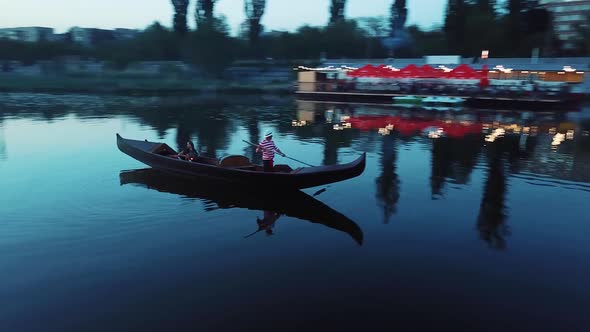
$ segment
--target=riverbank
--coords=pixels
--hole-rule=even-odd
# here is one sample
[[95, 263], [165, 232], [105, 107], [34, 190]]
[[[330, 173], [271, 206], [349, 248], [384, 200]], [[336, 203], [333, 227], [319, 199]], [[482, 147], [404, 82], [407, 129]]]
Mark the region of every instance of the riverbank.
[[62, 76], [56, 77], [46, 77], [14, 75], [0, 75], [0, 92], [64, 93], [104, 94], [127, 95], [190, 95], [206, 93], [245, 94], [266, 94], [270, 93], [284, 95], [290, 94], [294, 91], [292, 82], [281, 82], [266, 84], [261, 84], [238, 82], [224, 80], [182, 79], [157, 76], [147, 77], [109, 77], [105, 76], [79, 77]]

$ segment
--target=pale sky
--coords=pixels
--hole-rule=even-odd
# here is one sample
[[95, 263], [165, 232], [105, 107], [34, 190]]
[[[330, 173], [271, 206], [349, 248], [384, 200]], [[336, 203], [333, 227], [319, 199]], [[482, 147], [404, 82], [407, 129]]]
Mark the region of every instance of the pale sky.
[[[57, 32], [64, 32], [73, 26], [107, 28], [128, 28], [143, 29], [156, 20], [166, 26], [171, 26], [173, 10], [170, 0], [0, 0], [0, 27], [42, 26], [55, 28]], [[267, 0], [266, 10], [262, 22], [268, 30], [293, 30], [305, 24], [317, 26], [325, 25], [328, 19], [330, 0]], [[424, 28], [442, 24], [447, 0], [407, 0], [409, 11], [408, 25], [417, 24]], [[350, 18], [372, 16], [388, 16], [390, 7], [394, 0], [347, 0], [346, 16]], [[243, 0], [218, 0], [215, 9], [215, 15], [225, 15], [230, 26], [235, 34], [239, 25], [245, 18], [243, 4]], [[189, 20], [190, 26], [194, 26], [194, 15], [195, 0], [191, 0]]]

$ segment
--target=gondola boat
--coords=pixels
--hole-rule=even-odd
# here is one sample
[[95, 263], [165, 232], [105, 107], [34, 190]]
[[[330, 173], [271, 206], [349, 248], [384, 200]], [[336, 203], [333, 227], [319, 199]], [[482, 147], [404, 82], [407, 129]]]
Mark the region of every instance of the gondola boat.
[[356, 177], [363, 173], [366, 163], [366, 154], [364, 153], [358, 158], [350, 163], [344, 164], [324, 166], [304, 167], [293, 169], [287, 165], [275, 165], [273, 172], [264, 172], [262, 166], [253, 164], [247, 157], [239, 155], [231, 155], [218, 159], [199, 156], [193, 162], [176, 158], [177, 152], [166, 144], [154, 142], [126, 139], [117, 134], [117, 146], [122, 152], [139, 161], [154, 168], [173, 173], [197, 177], [206, 177], [228, 181], [240, 184], [287, 189], [303, 189], [337, 182]]
[[205, 202], [206, 210], [238, 208], [245, 208], [251, 210], [270, 211], [280, 215], [284, 215], [317, 224], [346, 233], [360, 246], [363, 242], [363, 233], [360, 227], [352, 220], [313, 197], [299, 190], [291, 190], [269, 191], [246, 187], [242, 188], [237, 188], [230, 183], [207, 178], [200, 178], [188, 180], [184, 177], [165, 173], [159, 170], [147, 168], [120, 172], [120, 184], [139, 186], [160, 192], [176, 194], [192, 199], [197, 199]]

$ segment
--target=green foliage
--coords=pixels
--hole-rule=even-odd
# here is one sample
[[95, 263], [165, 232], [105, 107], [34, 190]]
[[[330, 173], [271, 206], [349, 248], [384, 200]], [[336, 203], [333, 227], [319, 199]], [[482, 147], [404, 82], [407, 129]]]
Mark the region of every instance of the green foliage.
[[[392, 1], [395, 17], [373, 17], [347, 20], [342, 17], [323, 27], [302, 26], [296, 32], [276, 32], [261, 34], [259, 41], [254, 36], [258, 31], [235, 38], [230, 36], [225, 17], [216, 17], [211, 14], [215, 0], [199, 0], [196, 7], [200, 9], [198, 30], [184, 33], [182, 17], [177, 17], [174, 30], [169, 29], [156, 22], [148, 27], [134, 39], [121, 41], [107, 40], [88, 48], [76, 45], [72, 41], [28, 43], [0, 40], [0, 60], [18, 60], [30, 64], [40, 60], [49, 60], [72, 55], [106, 61], [109, 69], [126, 69], [130, 63], [142, 61], [184, 61], [193, 64], [203, 73], [213, 77], [219, 77], [227, 66], [235, 60], [270, 58], [275, 60], [318, 59], [324, 54], [331, 58], [383, 58], [388, 56], [388, 51], [384, 48], [382, 38], [391, 34], [391, 22], [404, 22], [406, 13], [406, 1]], [[501, 2], [494, 0], [449, 0], [444, 27], [427, 31], [415, 26], [408, 27], [407, 31], [412, 41], [406, 48], [395, 51], [397, 57], [418, 57], [431, 54], [459, 54], [466, 56], [478, 57], [482, 49], [490, 50], [492, 56], [529, 56], [532, 48], [541, 48], [544, 55], [554, 54], [558, 46], [550, 13], [539, 5], [538, 1], [524, 0], [509, 0]], [[590, 51], [590, 18], [588, 23], [575, 26], [579, 36], [576, 42], [578, 49], [572, 55], [588, 55]], [[246, 7], [246, 12], [251, 14], [252, 24], [259, 26], [257, 19], [263, 12], [265, 0], [251, 0], [252, 7]], [[189, 1], [183, 0], [172, 0], [178, 15], [182, 16]], [[337, 16], [345, 1], [334, 1]], [[165, 70], [175, 76], [182, 76], [179, 70]], [[505, 11], [498, 10], [496, 3], [504, 3]]]
[[111, 62], [113, 68], [119, 69], [123, 69], [130, 63], [136, 61], [163, 61], [180, 60], [180, 53], [181, 37], [156, 22], [151, 25], [133, 40], [103, 42], [95, 47], [92, 54], [97, 58]]
[[17, 41], [5, 40], [0, 40], [0, 60], [16, 60], [24, 62], [26, 64], [31, 64], [41, 60], [49, 60], [54, 59], [57, 57], [69, 55], [87, 55], [87, 51], [81, 47], [63, 42], [50, 42], [44, 41], [36, 43], [29, 43]]
[[202, 26], [196, 31], [190, 33], [185, 43], [185, 51], [187, 60], [200, 68], [204, 73], [214, 77], [220, 77], [224, 70], [235, 58], [235, 53], [238, 43], [233, 39], [229, 37], [225, 31], [221, 31], [212, 26]]
[[505, 0], [505, 10], [501, 15], [496, 9], [496, 0], [449, 0], [445, 20], [444, 33], [449, 52], [466, 56], [478, 56], [483, 49], [491, 51], [492, 56], [529, 56], [532, 49], [537, 48], [544, 49], [544, 54], [550, 54], [555, 37], [552, 31], [552, 22], [550, 13], [539, 5], [539, 1], [523, 0]]
[[442, 30], [423, 31], [417, 26], [413, 25], [408, 27], [408, 30], [414, 41], [413, 49], [409, 52], [411, 52], [410, 56], [419, 56], [437, 54], [447, 54], [448, 49], [444, 34]]

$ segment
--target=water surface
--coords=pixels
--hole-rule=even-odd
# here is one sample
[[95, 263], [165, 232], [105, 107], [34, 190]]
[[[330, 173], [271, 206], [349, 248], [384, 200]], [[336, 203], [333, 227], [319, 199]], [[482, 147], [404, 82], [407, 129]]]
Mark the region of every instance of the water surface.
[[[588, 236], [590, 229], [587, 204], [590, 198], [590, 112], [554, 113], [524, 113], [468, 110], [460, 112], [413, 111], [373, 105], [323, 104], [271, 97], [230, 98], [128, 97], [70, 95], [0, 94], [0, 299], [0, 331], [260, 330], [367, 330], [486, 330], [590, 331], [590, 289], [586, 280], [590, 272]], [[116, 149], [115, 133], [132, 138], [166, 142], [175, 149], [191, 138], [205, 156], [243, 154], [260, 163], [260, 157], [243, 140], [258, 142], [266, 130], [275, 132], [275, 143], [289, 156], [316, 165], [343, 163], [367, 152], [367, 168], [359, 178], [295, 193], [266, 192], [205, 182], [193, 182], [152, 171]], [[301, 167], [291, 160], [277, 159], [294, 167]], [[439, 127], [446, 131], [440, 138], [435, 138]]]

